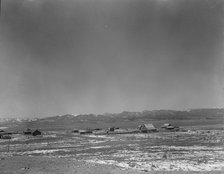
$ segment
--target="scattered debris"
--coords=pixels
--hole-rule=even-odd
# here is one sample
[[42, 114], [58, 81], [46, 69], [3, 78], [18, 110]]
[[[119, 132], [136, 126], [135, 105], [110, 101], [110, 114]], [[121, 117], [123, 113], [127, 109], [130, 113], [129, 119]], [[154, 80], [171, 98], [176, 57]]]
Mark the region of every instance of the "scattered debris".
[[11, 136], [7, 135], [3, 135], [2, 134], [1, 139], [11, 139]]

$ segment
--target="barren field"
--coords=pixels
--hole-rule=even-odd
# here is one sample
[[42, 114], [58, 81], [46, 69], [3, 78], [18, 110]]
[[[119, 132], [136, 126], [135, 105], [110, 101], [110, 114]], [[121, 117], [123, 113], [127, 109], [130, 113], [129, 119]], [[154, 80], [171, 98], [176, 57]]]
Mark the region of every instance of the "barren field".
[[[71, 173], [75, 171], [80, 173], [87, 170], [85, 166], [89, 166], [89, 173], [105, 173], [104, 170], [117, 173], [124, 172], [138, 172], [142, 173], [161, 171], [201, 171], [224, 172], [224, 129], [207, 129], [203, 127], [192, 129], [187, 132], [167, 132], [147, 133], [112, 135], [81, 135], [65, 131], [49, 131], [40, 136], [35, 137], [26, 135], [18, 134], [12, 135], [12, 140], [0, 140], [1, 171], [12, 173], [14, 171], [25, 173], [34, 173], [38, 171], [55, 173], [53, 172], [64, 173], [60, 170], [64, 169], [65, 173]], [[26, 162], [29, 158], [35, 161], [31, 164]], [[49, 165], [46, 166], [46, 158]], [[83, 170], [79, 169], [82, 165]], [[22, 159], [16, 161], [15, 159]], [[15, 167], [11, 168], [10, 165]], [[57, 170], [55, 169], [60, 166]]]

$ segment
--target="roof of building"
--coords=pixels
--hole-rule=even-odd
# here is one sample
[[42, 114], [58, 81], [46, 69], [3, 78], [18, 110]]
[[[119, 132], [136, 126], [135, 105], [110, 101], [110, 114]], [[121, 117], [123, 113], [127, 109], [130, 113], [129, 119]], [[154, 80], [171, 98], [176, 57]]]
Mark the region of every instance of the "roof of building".
[[152, 124], [142, 124], [144, 125], [140, 125], [139, 128], [141, 129], [154, 130], [156, 129], [154, 125]]
[[171, 124], [169, 123], [165, 123], [164, 126], [171, 126]]
[[90, 130], [85, 129], [87, 130], [79, 130], [79, 133], [83, 132], [87, 133], [88, 132], [93, 132]]
[[166, 127], [171, 126], [171, 124], [169, 123], [165, 123], [160, 127], [164, 128], [168, 128]]
[[145, 124], [145, 127], [148, 129], [156, 129], [154, 125], [152, 124]]
[[172, 126], [168, 126], [165, 128], [170, 129], [174, 129], [176, 127]]

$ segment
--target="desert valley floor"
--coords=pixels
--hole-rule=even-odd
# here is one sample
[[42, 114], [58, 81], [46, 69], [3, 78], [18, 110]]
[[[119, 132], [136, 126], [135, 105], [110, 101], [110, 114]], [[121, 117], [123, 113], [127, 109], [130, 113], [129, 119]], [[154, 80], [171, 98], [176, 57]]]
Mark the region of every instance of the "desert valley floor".
[[165, 132], [145, 133], [127, 134], [105, 135], [82, 135], [68, 131], [47, 131], [39, 136], [34, 136], [19, 134], [12, 135], [12, 139], [8, 140], [0, 139], [0, 171], [5, 174], [24, 173], [142, 173], [173, 172], [202, 171], [200, 172], [222, 173], [224, 170], [224, 130], [220, 124], [219, 129], [213, 128], [207, 128], [207, 126], [193, 127], [186, 132]]

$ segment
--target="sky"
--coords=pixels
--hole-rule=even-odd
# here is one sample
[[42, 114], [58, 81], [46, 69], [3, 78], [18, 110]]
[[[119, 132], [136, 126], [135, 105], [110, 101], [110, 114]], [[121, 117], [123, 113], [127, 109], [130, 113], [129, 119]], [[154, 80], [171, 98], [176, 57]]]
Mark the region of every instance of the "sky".
[[42, 117], [55, 115], [91, 113], [95, 114], [128, 111], [138, 111], [160, 109], [173, 109], [180, 110], [194, 108], [224, 107], [224, 22], [224, 0], [103, 0], [2, 0], [2, 7], [0, 19], [0, 117]]

